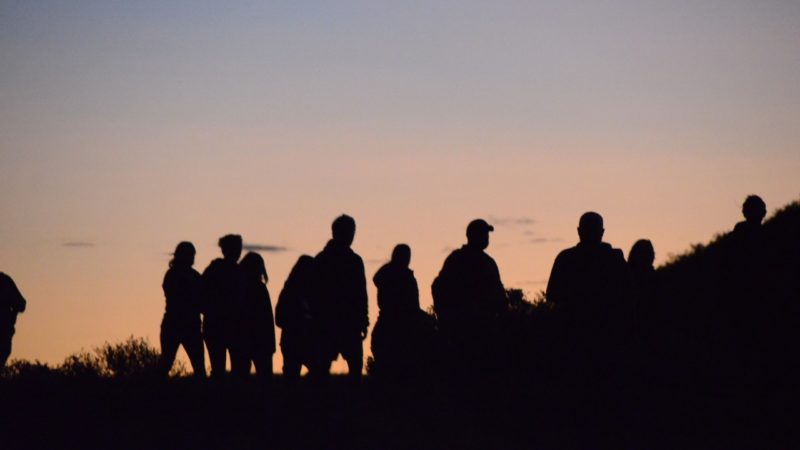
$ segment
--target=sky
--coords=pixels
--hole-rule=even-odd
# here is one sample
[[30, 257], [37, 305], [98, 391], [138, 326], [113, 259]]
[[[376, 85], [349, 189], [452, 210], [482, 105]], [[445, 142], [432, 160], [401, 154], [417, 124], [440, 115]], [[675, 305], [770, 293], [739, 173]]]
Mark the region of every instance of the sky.
[[196, 244], [198, 271], [220, 254], [215, 241], [226, 233], [239, 233], [266, 258], [273, 307], [290, 268], [301, 254], [317, 254], [330, 236], [330, 222], [344, 212], [358, 221], [354, 250], [363, 257], [367, 269], [372, 324], [377, 316], [376, 293], [370, 279], [398, 243], [409, 243], [423, 308], [431, 305], [430, 286], [448, 252], [464, 244], [466, 223], [480, 216], [496, 226], [487, 252], [497, 260], [504, 284], [534, 294], [544, 288], [556, 253], [575, 244], [578, 216], [591, 209], [605, 216], [606, 240], [626, 252], [639, 237], [653, 240], [659, 264], [735, 225], [746, 194], [761, 194], [771, 211], [800, 197], [800, 3], [793, 1], [694, 0], [690, 1], [348, 1], [330, 2], [88, 1], [54, 2], [0, 0], [0, 269], [12, 276], [30, 304], [18, 320], [12, 356], [58, 364], [69, 354], [135, 335], [157, 343], [164, 302], [161, 284], [172, 249], [183, 239]]

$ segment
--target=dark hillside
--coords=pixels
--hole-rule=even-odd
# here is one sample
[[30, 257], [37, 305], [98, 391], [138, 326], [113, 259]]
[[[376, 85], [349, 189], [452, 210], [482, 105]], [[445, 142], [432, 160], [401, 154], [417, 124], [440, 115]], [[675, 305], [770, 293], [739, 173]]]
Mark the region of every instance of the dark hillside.
[[546, 301], [541, 294], [530, 302], [520, 290], [508, 290], [508, 308], [480, 332], [490, 352], [453, 354], [431, 315], [426, 317], [426, 331], [420, 342], [426, 356], [408, 376], [385, 377], [373, 362], [371, 374], [357, 383], [345, 378], [287, 380], [276, 376], [268, 387], [253, 379], [217, 383], [178, 375], [162, 381], [151, 376], [157, 354], [145, 341], [134, 339], [71, 356], [59, 367], [21, 361], [11, 364], [0, 378], [0, 449], [78, 448], [163, 449], [198, 448], [221, 449], [279, 448], [346, 449], [641, 448], [656, 449], [800, 448], [795, 418], [800, 416], [800, 363], [800, 201], [782, 208], [757, 231], [723, 233], [706, 245], [698, 245], [657, 270], [652, 288], [625, 294], [601, 314], [585, 317]]

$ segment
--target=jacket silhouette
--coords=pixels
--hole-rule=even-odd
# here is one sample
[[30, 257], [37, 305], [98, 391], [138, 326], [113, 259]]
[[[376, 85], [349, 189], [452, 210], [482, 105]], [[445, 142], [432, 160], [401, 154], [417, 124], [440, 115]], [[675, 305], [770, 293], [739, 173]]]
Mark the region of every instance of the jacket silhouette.
[[248, 252], [239, 264], [241, 281], [241, 301], [236, 307], [234, 314], [234, 325], [231, 331], [231, 358], [232, 374], [242, 377], [249, 374], [252, 362], [259, 377], [264, 378], [272, 375], [273, 370], [272, 357], [276, 349], [273, 314], [270, 296], [266, 285], [268, 277], [263, 258], [255, 252]]
[[563, 250], [556, 258], [552, 268], [546, 291], [547, 300], [563, 310], [568, 310], [587, 320], [600, 321], [601, 316], [607, 317], [615, 312], [619, 303], [624, 300], [628, 282], [626, 265], [622, 251], [601, 240], [604, 231], [602, 217], [596, 213], [590, 212], [582, 215], [578, 231], [581, 240], [576, 246]]
[[442, 330], [449, 331], [479, 326], [477, 322], [488, 322], [506, 309], [507, 303], [506, 295], [496, 262], [484, 250], [489, 244], [489, 232], [495, 229], [482, 219], [476, 219], [470, 223], [467, 229], [468, 243], [453, 252], [447, 257], [439, 274], [432, 286], [434, 306]]
[[417, 356], [423, 351], [421, 339], [423, 335], [426, 316], [419, 308], [419, 295], [418, 286], [412, 270], [408, 267], [410, 262], [410, 248], [404, 244], [395, 246], [391, 261], [380, 268], [372, 279], [378, 291], [379, 316], [372, 333], [372, 351], [377, 369], [385, 375], [399, 375], [414, 370], [417, 365]]
[[195, 247], [189, 242], [181, 242], [177, 246], [169, 268], [165, 275], [162, 285], [166, 300], [165, 312], [162, 320], [160, 337], [161, 349], [161, 358], [159, 364], [159, 370], [162, 376], [166, 376], [172, 368], [179, 346], [183, 345], [192, 365], [194, 374], [198, 377], [204, 378], [206, 374], [201, 322], [202, 283], [200, 274], [193, 267], [195, 256]]
[[240, 268], [237, 263], [242, 251], [242, 238], [238, 235], [226, 235], [219, 239], [219, 245], [223, 253], [223, 258], [214, 259], [205, 270], [202, 275], [204, 294], [203, 323], [203, 334], [209, 354], [212, 377], [219, 379], [225, 376], [226, 358], [231, 346], [233, 331], [237, 326], [235, 311], [241, 307], [242, 297], [242, 280]]
[[363, 352], [362, 341], [366, 336], [369, 323], [365, 271], [362, 259], [350, 248], [355, 234], [355, 221], [345, 214], [334, 221], [332, 227], [333, 237], [315, 258], [316, 280], [316, 292], [310, 309], [318, 331], [317, 345], [318, 365], [315, 371], [327, 373], [331, 363], [341, 354], [347, 362], [349, 374], [353, 376], [360, 376], [363, 365]]
[[470, 378], [479, 374], [494, 372], [503, 362], [497, 349], [505, 344], [501, 339], [500, 318], [509, 306], [496, 262], [484, 251], [489, 245], [489, 234], [494, 228], [482, 219], [475, 219], [467, 226], [467, 244], [452, 252], [446, 259], [440, 272], [432, 285], [433, 302], [439, 328], [443, 337], [445, 353], [440, 359], [445, 360], [454, 378]]
[[312, 335], [313, 324], [310, 307], [314, 278], [314, 258], [307, 255], [302, 255], [295, 264], [290, 273], [279, 296], [276, 308], [276, 325], [282, 329], [280, 343], [283, 360], [283, 371], [284, 377], [291, 378], [299, 377], [303, 364], [308, 368], [311, 361], [313, 340]]
[[18, 313], [24, 312], [26, 308], [26, 301], [22, 295], [11, 277], [0, 271], [0, 367], [5, 366], [12, 349], [12, 339], [15, 332], [15, 326]]

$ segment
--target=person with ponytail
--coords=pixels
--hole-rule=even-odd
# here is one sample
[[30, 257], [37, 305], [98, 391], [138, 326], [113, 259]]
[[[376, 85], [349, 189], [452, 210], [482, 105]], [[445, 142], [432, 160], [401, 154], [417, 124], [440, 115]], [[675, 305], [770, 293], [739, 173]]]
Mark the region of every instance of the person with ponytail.
[[159, 364], [159, 371], [162, 376], [167, 376], [173, 365], [179, 346], [183, 346], [190, 360], [195, 376], [199, 378], [205, 378], [206, 374], [203, 342], [200, 317], [201, 309], [202, 288], [200, 275], [193, 267], [196, 252], [192, 243], [184, 241], [178, 244], [171, 260], [162, 285], [166, 299], [166, 307], [161, 326], [160, 340], [161, 346], [161, 356]]

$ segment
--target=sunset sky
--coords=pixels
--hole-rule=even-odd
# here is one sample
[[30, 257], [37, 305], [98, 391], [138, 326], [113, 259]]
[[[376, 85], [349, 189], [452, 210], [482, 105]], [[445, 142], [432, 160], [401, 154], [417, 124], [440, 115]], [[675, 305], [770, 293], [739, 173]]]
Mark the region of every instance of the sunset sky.
[[[60, 363], [68, 354], [136, 335], [156, 344], [164, 305], [161, 283], [171, 252], [181, 239], [196, 244], [198, 271], [220, 254], [215, 242], [222, 234], [239, 233], [266, 258], [273, 307], [291, 266], [301, 254], [317, 254], [330, 236], [330, 221], [343, 212], [357, 219], [355, 249], [364, 259], [369, 279], [387, 259], [395, 243], [408, 242], [424, 308], [431, 304], [430, 286], [448, 252], [464, 243], [466, 223], [479, 216], [496, 225], [488, 252], [497, 260], [504, 283], [534, 293], [544, 288], [555, 254], [577, 241], [577, 219], [585, 210], [599, 211], [606, 219], [606, 240], [626, 252], [639, 237], [653, 240], [658, 263], [735, 225], [746, 194], [761, 194], [770, 211], [800, 197], [800, 2], [787, 0], [596, 1], [216, 2], [0, 1], [0, 269], [14, 278], [30, 305], [18, 321], [12, 357]], [[370, 316], [377, 318], [376, 292], [370, 280]]]

